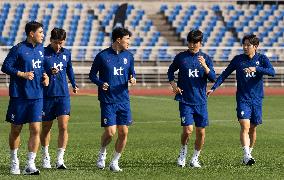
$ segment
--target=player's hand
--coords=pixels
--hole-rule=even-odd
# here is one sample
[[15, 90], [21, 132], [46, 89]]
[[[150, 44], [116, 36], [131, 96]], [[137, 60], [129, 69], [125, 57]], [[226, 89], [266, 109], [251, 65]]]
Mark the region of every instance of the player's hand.
[[249, 67], [244, 69], [245, 73], [257, 72], [256, 71], [256, 67]]
[[42, 76], [43, 81], [42, 82], [44, 86], [48, 86], [49, 84], [49, 78], [47, 74], [45, 73], [43, 73], [43, 78]]
[[34, 71], [26, 72], [22, 72], [18, 71], [17, 75], [20, 77], [21, 77], [28, 80], [33, 80], [34, 76]]
[[76, 84], [74, 89], [73, 87], [73, 93], [76, 93], [74, 94], [78, 93], [79, 89], [77, 85]]
[[51, 73], [54, 75], [58, 73], [59, 71], [59, 69], [55, 67], [52, 67], [51, 69]]
[[170, 82], [170, 83], [172, 87], [173, 92], [176, 94], [181, 94], [182, 95], [183, 90], [178, 87], [175, 82], [171, 81], [173, 82]]
[[136, 84], [136, 79], [132, 76], [134, 75], [130, 75], [130, 79], [129, 82], [131, 85], [132, 86]]
[[206, 94], [208, 98], [214, 91], [212, 89], [210, 90], [208, 90]]
[[206, 68], [207, 66], [206, 62], [203, 56], [198, 56], [198, 60], [202, 67]]
[[106, 81], [102, 86], [102, 89], [105, 91], [107, 91], [109, 87], [109, 85]]

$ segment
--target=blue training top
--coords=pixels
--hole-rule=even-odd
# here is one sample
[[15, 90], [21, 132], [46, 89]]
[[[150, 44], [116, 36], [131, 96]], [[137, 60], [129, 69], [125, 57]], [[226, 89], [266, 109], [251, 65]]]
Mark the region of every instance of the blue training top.
[[[264, 96], [263, 89], [263, 75], [275, 76], [275, 71], [272, 65], [269, 60], [266, 56], [262, 54], [256, 53], [251, 60], [246, 54], [236, 55], [226, 69], [222, 73], [218, 78], [215, 83], [211, 89], [213, 90], [217, 89], [232, 72], [236, 69], [237, 88], [236, 97], [237, 101], [241, 101], [260, 102]], [[256, 72], [248, 73], [245, 72], [244, 69], [249, 67], [256, 67]]]
[[[187, 50], [176, 55], [172, 63], [169, 67], [168, 72], [168, 80], [171, 81], [175, 80], [174, 72], [179, 70], [178, 77], [177, 86], [183, 90], [182, 95], [178, 93], [175, 97], [175, 100], [191, 105], [201, 105], [206, 104], [207, 100], [206, 91], [207, 84], [207, 80], [214, 82], [216, 75], [213, 67], [213, 63], [210, 57], [206, 54], [200, 51], [194, 54]], [[206, 74], [204, 69], [201, 65], [198, 60], [198, 56], [203, 56], [207, 65], [210, 70], [208, 74]]]
[[[71, 58], [71, 54], [70, 51], [64, 48], [61, 48], [59, 53], [55, 52], [53, 48], [50, 45], [44, 48], [44, 67], [50, 79], [49, 82], [49, 86], [45, 87], [44, 88], [44, 97], [70, 96], [69, 95], [68, 82], [67, 83], [66, 73], [71, 83], [74, 89], [76, 85], [75, 78], [72, 66]], [[59, 72], [56, 74], [52, 74], [52, 68], [58, 68]]]
[[[110, 103], [124, 103], [129, 101], [128, 84], [131, 74], [135, 79], [134, 60], [133, 54], [126, 50], [122, 51], [119, 54], [110, 47], [97, 54], [92, 65], [89, 75], [90, 80], [98, 86], [98, 98], [101, 102]], [[101, 86], [102, 86], [104, 82], [108, 83], [109, 87], [107, 91], [103, 90]], [[99, 77], [96, 75], [99, 71]]]
[[[10, 75], [10, 80], [9, 93], [10, 97], [16, 98], [33, 99], [39, 99], [43, 97], [43, 91], [42, 93], [43, 88], [42, 79], [44, 71], [43, 63], [44, 59], [44, 49], [42, 44], [38, 44], [34, 47], [32, 44], [27, 42], [28, 41], [24, 41], [12, 47], [2, 65], [1, 71], [9, 75]], [[17, 76], [17, 71], [26, 72], [34, 71], [34, 80], [28, 80]]]

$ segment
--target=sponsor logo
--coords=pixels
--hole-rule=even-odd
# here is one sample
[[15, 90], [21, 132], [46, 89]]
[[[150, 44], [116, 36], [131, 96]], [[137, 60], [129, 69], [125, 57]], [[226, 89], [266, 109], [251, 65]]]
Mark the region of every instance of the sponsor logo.
[[189, 77], [199, 77], [198, 74], [199, 71], [196, 69], [193, 70], [193, 72], [190, 68], [189, 71]]
[[118, 68], [114, 67], [114, 75], [121, 75], [119, 76], [123, 75], [123, 74], [122, 70], [123, 72], [123, 68], [121, 67], [117, 69]]
[[61, 62], [58, 64], [54, 63], [54, 66], [52, 67], [57, 68], [62, 71], [63, 69], [63, 63]]
[[34, 59], [32, 60], [33, 68], [38, 69], [36, 68], [41, 68], [40, 64], [41, 66], [41, 61], [38, 59], [36, 62]]

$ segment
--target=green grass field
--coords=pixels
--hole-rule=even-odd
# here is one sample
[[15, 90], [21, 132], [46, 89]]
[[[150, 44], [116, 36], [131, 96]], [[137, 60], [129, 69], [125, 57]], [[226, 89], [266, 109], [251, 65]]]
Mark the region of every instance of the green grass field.
[[[284, 179], [284, 96], [272, 96], [266, 97], [264, 101], [263, 118], [263, 125], [259, 126], [257, 132], [257, 142], [253, 154], [256, 160], [256, 164], [251, 167], [245, 166], [241, 164], [242, 156], [242, 150], [239, 141], [239, 125], [236, 119], [235, 106], [235, 97], [226, 96], [210, 97], [209, 102], [209, 111], [210, 125], [206, 131], [206, 139], [204, 148], [201, 154], [200, 159], [203, 165], [202, 169], [180, 168], [176, 166], [176, 159], [178, 155], [180, 147], [180, 134], [181, 130], [178, 109], [178, 103], [173, 100], [173, 97], [149, 97], [135, 96], [131, 99], [134, 124], [130, 127], [128, 143], [119, 164], [124, 171], [120, 173], [112, 173], [108, 169], [102, 170], [98, 170], [95, 165], [100, 142], [100, 138], [102, 131], [100, 127], [100, 113], [99, 104], [96, 96], [78, 96], [72, 98], [72, 113], [69, 125], [69, 142], [65, 157], [66, 164], [69, 170], [61, 171], [55, 169], [47, 170], [41, 170], [40, 153], [38, 153], [37, 164], [41, 171], [41, 179], [195, 179], [193, 178], [203, 179]], [[1, 119], [0, 126], [0, 179], [13, 179], [16, 177], [9, 175], [9, 162], [8, 133], [10, 127], [8, 123], [4, 122], [8, 101], [8, 97], [0, 97], [0, 115]], [[26, 125], [22, 132], [22, 142], [19, 153], [20, 165], [23, 169], [26, 159], [28, 130]], [[50, 152], [54, 164], [56, 157], [57, 124], [54, 124], [52, 132], [52, 140], [50, 146]], [[107, 165], [111, 159], [114, 147], [112, 142], [108, 148]], [[189, 144], [189, 159], [193, 151], [193, 139]], [[16, 179], [26, 179], [27, 177], [20, 175]]]

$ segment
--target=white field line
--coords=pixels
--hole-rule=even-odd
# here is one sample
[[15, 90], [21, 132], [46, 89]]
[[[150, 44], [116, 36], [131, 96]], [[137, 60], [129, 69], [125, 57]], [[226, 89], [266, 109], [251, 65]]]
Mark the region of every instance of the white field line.
[[[173, 121], [144, 121], [145, 122], [138, 121], [138, 122], [134, 120], [133, 123], [134, 124], [155, 124], [172, 123], [180, 123], [179, 119], [178, 121], [173, 120]], [[94, 120], [96, 121], [88, 122], [75, 122], [69, 121], [69, 124], [72, 125], [76, 125], [79, 124], [77, 125], [83, 124], [81, 125], [87, 124], [85, 125], [94, 124], [98, 124], [102, 123], [98, 120]], [[228, 120], [209, 120], [209, 124], [212, 123], [225, 122], [229, 122], [231, 123], [233, 121], [238, 121], [235, 119], [232, 119]], [[273, 121], [284, 121], [284, 119], [270, 119], [266, 120], [264, 120], [263, 119], [264, 123], [266, 122]]]

